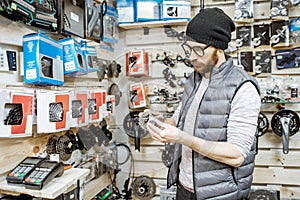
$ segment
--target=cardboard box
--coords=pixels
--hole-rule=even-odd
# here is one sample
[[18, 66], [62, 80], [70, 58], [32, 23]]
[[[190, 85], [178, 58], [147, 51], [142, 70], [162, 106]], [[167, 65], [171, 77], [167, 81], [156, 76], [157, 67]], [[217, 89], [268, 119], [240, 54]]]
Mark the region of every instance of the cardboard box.
[[189, 20], [191, 17], [191, 2], [189, 1], [175, 1], [163, 0], [162, 4], [161, 5], [161, 20], [183, 19]]
[[118, 16], [117, 9], [113, 8], [115, 7], [107, 6], [106, 9], [106, 13], [103, 17], [103, 25], [102, 36], [101, 41], [108, 43], [116, 44], [117, 43], [119, 38], [118, 23]]
[[70, 91], [54, 91], [42, 90], [38, 90], [37, 93], [37, 133], [48, 133], [61, 131], [70, 129], [70, 118], [69, 120], [71, 110], [70, 107]]
[[107, 95], [107, 99], [106, 106], [107, 116], [114, 116], [115, 114], [115, 96], [113, 95]]
[[88, 46], [86, 41], [81, 41], [81, 48], [85, 64], [86, 67], [88, 72], [95, 72], [99, 71], [99, 69], [97, 61], [97, 51], [95, 46]]
[[142, 51], [138, 51], [130, 52], [126, 53], [126, 75], [129, 76], [148, 76], [149, 72], [149, 63], [148, 52], [141, 50]]
[[33, 34], [28, 34], [23, 37], [23, 49], [24, 55], [23, 53], [24, 65], [24, 82], [27, 83], [43, 85], [63, 85], [64, 83], [63, 62], [62, 57], [63, 59], [63, 46], [56, 41], [51, 39], [46, 35], [42, 33]]
[[[296, 66], [296, 59], [297, 57], [295, 53], [294, 54], [294, 49], [282, 49], [280, 50], [276, 50], [275, 53], [276, 59], [276, 63], [277, 69], [295, 68]], [[297, 64], [297, 68], [299, 66], [298, 62]]]
[[129, 103], [131, 108], [137, 108], [146, 107], [147, 101], [146, 103], [146, 98], [144, 90], [144, 86], [143, 83], [139, 82], [141, 83], [131, 83], [129, 86]]
[[135, 10], [136, 16], [136, 21], [140, 22], [147, 21], [155, 21], [160, 20], [160, 6], [161, 0], [136, 0], [136, 12]]
[[119, 16], [118, 22], [119, 24], [123, 24], [135, 22], [135, 5], [134, 0], [117, 0], [116, 2], [118, 14]]
[[[104, 99], [104, 96], [106, 96], [106, 91], [104, 90], [92, 90], [91, 92], [90, 90], [89, 104], [89, 121], [92, 122], [98, 122], [102, 121], [105, 116], [105, 113], [103, 112], [104, 108], [103, 110], [104, 105], [106, 107]], [[93, 106], [94, 108], [94, 109], [91, 107], [90, 106]]]
[[0, 90], [0, 128], [1, 130], [0, 137], [24, 137], [32, 135], [33, 113], [34, 95], [34, 91], [18, 91], [4, 90]]
[[86, 65], [84, 54], [81, 48], [81, 44], [72, 38], [66, 38], [59, 41], [59, 42], [63, 47], [63, 64], [64, 74], [71, 76], [78, 76], [87, 74], [88, 72]]
[[78, 127], [87, 125], [89, 122], [89, 117], [88, 102], [89, 96], [90, 96], [88, 91], [87, 91], [76, 90], [71, 92], [71, 115], [72, 127]]

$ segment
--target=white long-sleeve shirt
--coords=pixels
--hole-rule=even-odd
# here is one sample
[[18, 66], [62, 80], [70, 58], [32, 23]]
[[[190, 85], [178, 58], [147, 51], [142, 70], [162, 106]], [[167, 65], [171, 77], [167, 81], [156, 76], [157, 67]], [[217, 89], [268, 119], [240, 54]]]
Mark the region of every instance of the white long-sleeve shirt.
[[[227, 125], [228, 129], [227, 135], [228, 139], [227, 141], [237, 146], [237, 147], [241, 152], [244, 157], [249, 153], [254, 139], [257, 126], [257, 113], [259, 112], [261, 104], [260, 96], [259, 96], [255, 87], [252, 83], [248, 82], [243, 84], [236, 94], [233, 100], [231, 105], [231, 109]], [[185, 119], [184, 127], [183, 131], [189, 134], [193, 134], [195, 121], [197, 112], [197, 108], [198, 108], [204, 93], [208, 87], [209, 79], [203, 78]], [[179, 180], [183, 186], [192, 190], [193, 186], [192, 163], [192, 151], [190, 148], [183, 145], [182, 150], [182, 159], [180, 165], [180, 169]], [[179, 114], [181, 107], [180, 103], [173, 116], [173, 119], [178, 120]], [[252, 107], [249, 110], [249, 104]]]

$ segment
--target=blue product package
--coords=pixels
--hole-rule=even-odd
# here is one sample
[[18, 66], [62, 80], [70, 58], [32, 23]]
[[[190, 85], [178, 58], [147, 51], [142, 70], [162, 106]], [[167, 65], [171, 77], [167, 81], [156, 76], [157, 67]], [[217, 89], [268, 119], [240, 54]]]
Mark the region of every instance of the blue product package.
[[136, 0], [135, 4], [136, 21], [140, 22], [151, 21], [156, 21], [160, 20], [160, 5], [162, 1], [160, 0]]
[[290, 30], [291, 42], [294, 44], [300, 44], [300, 18], [293, 18], [295, 19], [290, 19]]
[[71, 76], [79, 76], [87, 74], [88, 72], [84, 59], [83, 52], [82, 52], [80, 43], [78, 42], [74, 39], [70, 37], [69, 37], [59, 41], [59, 43], [63, 45], [63, 54], [64, 70], [64, 74]]
[[87, 65], [88, 72], [92, 72], [99, 71], [99, 68], [97, 62], [97, 54], [96, 47], [94, 46], [88, 46], [86, 41], [81, 41], [81, 47], [85, 63], [86, 67]]
[[118, 22], [119, 24], [123, 24], [135, 22], [135, 0], [117, 0], [116, 3], [117, 10], [119, 18]]
[[[117, 9], [114, 8], [110, 6], [106, 6], [106, 13], [103, 17], [103, 28], [104, 29], [100, 30], [100, 36], [102, 41], [104, 42], [113, 43], [117, 43], [118, 41], [118, 37], [119, 33], [118, 28], [118, 14]], [[101, 11], [102, 13], [102, 10]]]
[[28, 34], [23, 37], [24, 66], [24, 82], [27, 83], [42, 85], [64, 85], [63, 60], [62, 61], [63, 54], [63, 48], [61, 44], [54, 40], [50, 38], [45, 34], [41, 32], [38, 33]]

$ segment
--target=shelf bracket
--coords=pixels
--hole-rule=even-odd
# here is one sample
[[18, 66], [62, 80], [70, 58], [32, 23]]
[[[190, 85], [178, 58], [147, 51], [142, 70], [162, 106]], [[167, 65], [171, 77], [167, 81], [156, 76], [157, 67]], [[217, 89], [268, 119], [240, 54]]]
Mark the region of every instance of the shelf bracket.
[[144, 35], [149, 35], [149, 28], [147, 27], [143, 27], [143, 28], [144, 33], [143, 31]]

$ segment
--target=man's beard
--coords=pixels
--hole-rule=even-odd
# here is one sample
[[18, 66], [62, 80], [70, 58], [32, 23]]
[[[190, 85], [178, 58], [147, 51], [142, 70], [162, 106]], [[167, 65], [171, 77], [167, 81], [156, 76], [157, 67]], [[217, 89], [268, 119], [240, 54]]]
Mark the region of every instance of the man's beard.
[[[211, 57], [208, 63], [207, 62], [205, 66], [204, 63], [201, 63], [196, 60], [193, 60], [192, 63], [194, 67], [195, 71], [203, 75], [204, 74], [211, 72], [212, 70], [215, 66], [218, 61], [217, 49], [214, 49], [211, 55]], [[197, 67], [198, 66], [200, 67]]]

